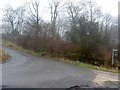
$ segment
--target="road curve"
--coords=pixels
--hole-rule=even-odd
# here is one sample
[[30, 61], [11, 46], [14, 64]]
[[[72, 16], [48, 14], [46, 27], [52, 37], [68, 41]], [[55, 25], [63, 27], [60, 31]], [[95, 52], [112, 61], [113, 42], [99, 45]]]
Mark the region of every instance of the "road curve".
[[113, 87], [117, 88], [119, 86], [116, 84], [111, 84], [113, 85], [106, 84], [103, 82], [108, 81], [118, 81], [118, 74], [116, 74], [108, 72], [94, 70], [83, 68], [77, 67], [73, 65], [62, 62], [59, 61], [46, 59], [41, 57], [41, 58], [25, 54], [21, 53], [22, 52], [15, 51], [11, 49], [5, 48], [5, 51], [9, 53], [12, 56], [12, 60], [3, 64], [2, 65], [2, 83], [4, 87], [13, 88], [68, 88], [75, 85], [86, 85], [90, 87], [97, 87], [101, 86], [108, 87]]

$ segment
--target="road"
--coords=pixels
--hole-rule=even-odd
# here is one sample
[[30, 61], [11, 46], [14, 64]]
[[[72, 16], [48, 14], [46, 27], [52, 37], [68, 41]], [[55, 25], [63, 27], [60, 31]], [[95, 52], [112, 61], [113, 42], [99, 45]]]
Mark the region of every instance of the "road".
[[2, 81], [3, 87], [10, 88], [69, 88], [69, 87], [77, 85], [81, 86], [95, 87], [100, 87], [98, 86], [105, 87], [113, 87], [117, 88], [118, 86], [116, 83], [112, 84], [113, 85], [104, 82], [109, 81], [118, 81], [118, 74], [116, 74], [108, 72], [94, 70], [83, 68], [78, 67], [71, 64], [66, 63], [55, 60], [42, 58], [29, 55], [16, 51], [15, 51], [11, 49], [5, 48], [6, 53], [7, 52], [12, 56], [12, 60], [3, 64], [2, 65]]

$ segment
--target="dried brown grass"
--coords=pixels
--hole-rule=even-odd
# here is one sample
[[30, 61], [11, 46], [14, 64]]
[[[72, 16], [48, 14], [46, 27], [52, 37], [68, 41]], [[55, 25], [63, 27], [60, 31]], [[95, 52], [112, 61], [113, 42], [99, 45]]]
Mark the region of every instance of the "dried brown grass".
[[5, 61], [9, 59], [10, 57], [10, 55], [4, 51], [2, 50], [0, 50], [0, 61]]

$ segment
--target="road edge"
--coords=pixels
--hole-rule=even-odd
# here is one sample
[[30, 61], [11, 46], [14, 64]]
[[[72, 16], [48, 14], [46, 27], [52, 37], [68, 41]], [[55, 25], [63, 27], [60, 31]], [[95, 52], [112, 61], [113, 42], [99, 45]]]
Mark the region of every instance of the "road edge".
[[12, 60], [12, 56], [10, 56], [10, 58], [4, 61], [0, 61], [0, 65], [1, 64], [8, 62]]

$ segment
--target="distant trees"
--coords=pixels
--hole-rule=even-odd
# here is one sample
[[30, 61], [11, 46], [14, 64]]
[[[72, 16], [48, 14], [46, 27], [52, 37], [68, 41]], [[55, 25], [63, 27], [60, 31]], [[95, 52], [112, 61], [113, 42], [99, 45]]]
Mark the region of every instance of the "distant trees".
[[104, 20], [105, 24], [104, 22], [105, 25], [105, 27], [104, 31], [105, 29], [104, 34], [104, 43], [108, 44], [110, 40], [110, 31], [109, 31], [111, 27], [112, 22], [111, 24], [112, 20], [111, 22], [112, 18], [109, 14], [106, 14], [104, 17], [105, 22]]
[[35, 37], [38, 38], [39, 37], [39, 33], [41, 33], [41, 29], [39, 23], [40, 25], [40, 20], [39, 11], [40, 1], [38, 0], [39, 1], [35, 1], [30, 3], [28, 8], [29, 10], [30, 15], [33, 19], [35, 21], [29, 22], [30, 27], [31, 25], [33, 29], [33, 30], [35, 34]]
[[72, 23], [74, 26], [75, 22], [75, 19], [79, 17], [80, 13], [80, 12], [82, 9], [82, 7], [80, 7], [77, 5], [76, 5], [72, 2], [68, 2], [66, 8], [67, 14], [69, 15], [69, 19], [71, 23], [72, 21], [71, 25]]
[[[99, 29], [98, 22], [93, 21], [93, 16], [97, 13], [93, 13], [93, 10], [91, 10], [93, 7], [92, 3], [93, 2], [89, 3], [87, 1], [87, 5], [84, 2], [80, 2], [80, 4], [82, 4], [80, 8], [79, 5], [75, 5], [71, 2], [70, 2], [67, 7], [67, 12], [70, 18], [70, 26], [71, 24], [70, 28], [71, 27], [69, 31], [66, 32], [66, 38], [70, 41], [75, 44], [79, 44], [80, 46], [81, 51], [78, 53], [82, 53], [80, 55], [81, 60], [83, 57], [83, 59], [87, 58], [87, 59], [87, 61], [91, 62], [90, 60], [91, 60], [90, 58], [91, 56], [91, 59], [93, 55], [89, 55], [93, 52], [96, 53], [94, 52], [98, 50], [97, 46], [98, 48], [98, 45], [99, 41], [100, 43], [99, 39], [100, 41], [99, 37], [100, 39], [99, 35], [100, 37], [99, 33]], [[90, 13], [88, 13], [88, 10], [86, 9], [90, 9]], [[91, 7], [86, 7], [88, 6], [86, 5], [90, 6], [91, 4]], [[93, 44], [94, 46], [92, 49]], [[85, 6], [86, 8], [84, 8]], [[84, 13], [83, 11], [84, 9]], [[87, 14], [91, 14], [89, 15]], [[90, 59], [89, 61], [88, 59]], [[89, 19], [90, 18], [92, 19]]]
[[59, 55], [59, 56], [75, 60], [77, 60], [93, 64], [105, 65], [109, 65], [110, 67], [112, 45], [110, 42], [111, 38], [113, 34], [110, 34], [115, 30], [114, 28], [118, 26], [112, 21], [112, 16], [108, 14], [104, 15], [101, 11], [100, 9], [94, 1], [95, 0], [86, 0], [75, 3], [71, 1], [67, 1], [66, 4], [59, 0], [48, 0], [48, 4], [50, 12], [50, 16], [51, 20], [47, 22], [43, 21], [45, 20], [41, 18], [40, 11], [41, 7], [40, 9], [41, 4], [38, 0], [34, 0], [36, 1], [32, 1], [29, 3], [25, 4], [25, 7], [21, 6], [16, 9], [14, 9], [10, 6], [4, 10], [4, 12], [2, 28], [5, 32], [13, 37], [19, 37], [16, 42], [25, 48], [31, 49], [37, 52], [45, 52], [53, 55]]
[[[108, 57], [107, 53], [106, 53], [105, 49], [106, 47], [107, 51], [111, 49], [110, 40], [111, 36], [110, 32], [112, 28], [111, 26], [113, 25], [111, 21], [112, 21], [112, 19], [110, 15], [106, 14], [107, 15], [102, 15], [101, 11], [96, 5], [94, 1], [90, 0], [84, 0], [86, 1], [81, 2], [83, 1], [80, 2], [81, 7], [79, 7], [71, 2], [68, 5], [67, 11], [70, 18], [70, 31], [69, 29], [66, 33], [66, 36], [67, 40], [71, 42], [80, 46], [80, 60], [94, 64], [97, 63], [102, 64], [100, 65], [108, 64], [110, 62], [111, 56]], [[106, 59], [106, 55], [108, 59], [104, 61], [105, 60], [101, 60], [104, 58]], [[108, 52], [110, 53], [111, 53], [110, 51]], [[109, 62], [108, 63], [104, 63], [107, 62]], [[103, 21], [102, 19], [103, 17]]]
[[19, 6], [16, 10], [17, 15], [16, 18], [16, 30], [20, 33], [18, 34], [22, 34], [24, 30], [25, 19], [27, 18], [25, 18], [26, 14], [26, 8], [23, 4], [23, 6]]
[[4, 10], [4, 14], [3, 21], [9, 23], [11, 28], [10, 31], [11, 32], [15, 32], [15, 20], [17, 15], [16, 10], [15, 10], [10, 6], [9, 6]]
[[4, 14], [2, 21], [3, 22], [2, 27], [5, 33], [6, 32], [8, 34], [10, 34], [14, 36], [15, 37], [19, 36], [19, 34], [21, 34], [23, 27], [24, 18], [25, 8], [24, 10], [23, 6], [21, 6], [16, 9], [14, 9], [10, 6], [7, 7], [7, 8], [3, 10]]
[[55, 38], [57, 31], [56, 33], [57, 29], [56, 31], [57, 28], [56, 23], [58, 16], [58, 15], [60, 11], [60, 0], [48, 0], [49, 2], [50, 11], [51, 15], [51, 30], [52, 38]]

